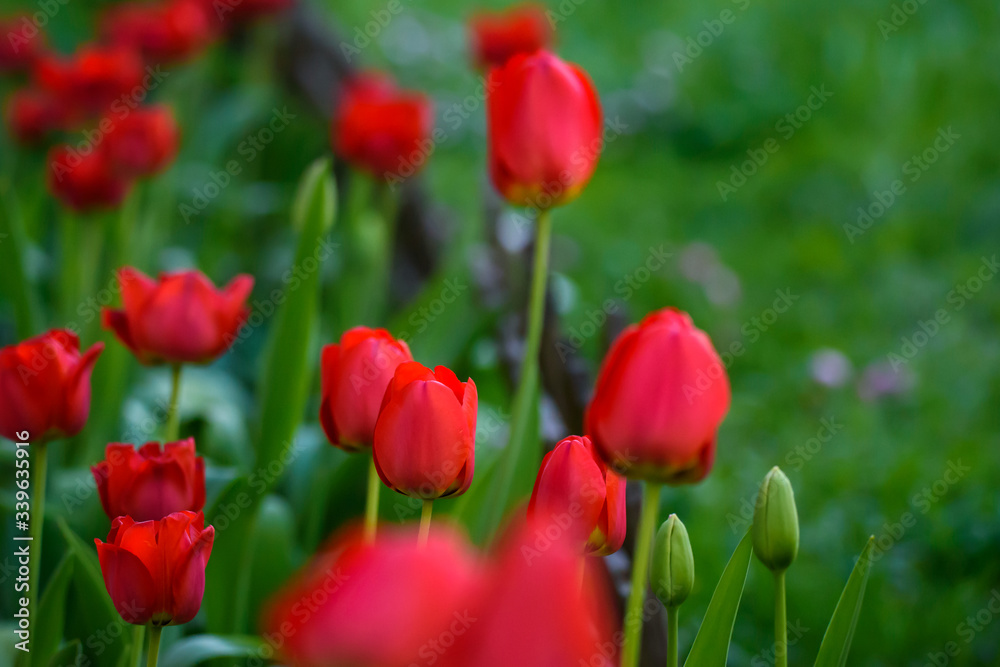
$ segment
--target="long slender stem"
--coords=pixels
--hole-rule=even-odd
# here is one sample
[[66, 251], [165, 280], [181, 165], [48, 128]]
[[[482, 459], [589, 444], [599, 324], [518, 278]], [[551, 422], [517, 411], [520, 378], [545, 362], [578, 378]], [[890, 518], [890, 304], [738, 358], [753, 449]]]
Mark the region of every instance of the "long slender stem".
[[172, 383], [170, 399], [168, 406], [167, 422], [165, 436], [165, 442], [169, 442], [176, 441], [179, 436], [179, 396], [182, 364], [174, 364], [172, 368]]
[[158, 660], [160, 637], [162, 631], [162, 627], [154, 625], [149, 625], [149, 646], [147, 654], [147, 667], [156, 667]]
[[678, 667], [678, 648], [677, 644], [678, 638], [678, 622], [679, 606], [667, 608], [668, 624], [667, 667]]
[[788, 662], [787, 655], [787, 625], [785, 579], [785, 571], [775, 572], [775, 667], [787, 667]]
[[34, 468], [32, 474], [34, 481], [34, 495], [33, 500], [34, 515], [29, 517], [29, 536], [31, 540], [30, 550], [33, 554], [29, 579], [29, 607], [32, 618], [40, 619], [38, 606], [41, 568], [42, 564], [42, 547], [45, 507], [48, 450], [46, 442], [42, 441], [28, 446], [35, 450]]
[[543, 330], [545, 298], [548, 273], [552, 228], [550, 211], [544, 210], [538, 214], [532, 277], [530, 291], [525, 352], [521, 362], [519, 383], [515, 393], [510, 428], [510, 440], [502, 462], [497, 490], [497, 496], [492, 504], [491, 520], [488, 524], [491, 531], [498, 526], [507, 507], [517, 463], [527, 438], [528, 426], [532, 419], [531, 411], [537, 408], [536, 396], [539, 379], [539, 355]]
[[422, 504], [422, 508], [419, 534], [418, 539], [418, 543], [422, 546], [426, 545], [428, 541], [431, 525], [433, 500], [425, 499]]
[[141, 667], [140, 663], [142, 652], [142, 648], [145, 636], [145, 631], [146, 627], [143, 625], [135, 625], [133, 628], [133, 637], [132, 654], [131, 659], [128, 663], [129, 667]]
[[659, 510], [661, 484], [647, 481], [645, 485], [639, 529], [634, 548], [631, 588], [627, 604], [627, 610], [624, 623], [625, 635], [621, 667], [637, 667], [640, 655], [643, 621], [643, 609], [648, 581], [648, 572], [652, 541]]
[[373, 542], [376, 536], [378, 519], [381, 482], [375, 464], [373, 457], [369, 469], [367, 496], [364, 529], [364, 535], [367, 542]]

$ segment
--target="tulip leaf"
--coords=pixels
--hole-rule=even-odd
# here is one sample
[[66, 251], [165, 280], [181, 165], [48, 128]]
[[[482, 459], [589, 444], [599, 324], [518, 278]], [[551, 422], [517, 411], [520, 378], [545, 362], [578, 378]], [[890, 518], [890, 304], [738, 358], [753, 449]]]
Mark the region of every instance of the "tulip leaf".
[[744, 588], [752, 552], [752, 543], [749, 530], [738, 545], [724, 571], [714, 592], [706, 613], [685, 663], [685, 667], [725, 667], [736, 617]]
[[310, 166], [301, 180], [293, 207], [293, 223], [299, 234], [294, 263], [285, 274], [283, 295], [275, 312], [260, 383], [261, 391], [259, 402], [260, 419], [254, 468], [251, 474], [236, 479], [227, 487], [207, 516], [217, 530], [216, 543], [207, 569], [205, 604], [210, 629], [231, 634], [247, 630], [250, 624], [249, 613], [250, 576], [253, 559], [252, 540], [262, 500], [278, 481], [296, 455], [292, 442], [304, 414], [316, 367], [313, 345], [318, 327], [321, 263], [329, 254], [327, 235], [335, 217], [336, 195], [330, 161], [322, 158]]
[[48, 583], [41, 597], [38, 616], [45, 621], [38, 624], [31, 648], [34, 663], [40, 665], [48, 664], [49, 657], [56, 654], [64, 632], [68, 591], [73, 576], [76, 557], [72, 551], [68, 551], [63, 557]]
[[272, 650], [260, 638], [251, 636], [225, 636], [205, 634], [183, 639], [173, 644], [160, 659], [160, 664], [164, 667], [195, 667], [207, 661], [220, 658], [247, 658], [256, 656], [264, 661], [271, 656]]
[[82, 647], [80, 640], [74, 639], [58, 650], [53, 653], [50, 659], [46, 662], [43, 661], [43, 657], [39, 654], [34, 655], [35, 664], [42, 665], [46, 664], [50, 667], [74, 667], [85, 664]]
[[845, 665], [858, 620], [866, 587], [872, 564], [871, 554], [874, 546], [874, 537], [871, 537], [859, 557], [838, 602], [821, 644], [814, 667], [841, 667]]

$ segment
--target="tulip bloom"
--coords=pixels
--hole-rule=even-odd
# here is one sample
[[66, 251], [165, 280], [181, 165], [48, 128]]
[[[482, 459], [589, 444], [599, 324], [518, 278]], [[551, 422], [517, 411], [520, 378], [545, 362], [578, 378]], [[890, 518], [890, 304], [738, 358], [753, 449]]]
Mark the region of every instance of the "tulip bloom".
[[237, 332], [249, 313], [246, 302], [253, 286], [253, 277], [246, 275], [239, 275], [220, 291], [201, 272], [193, 270], [162, 274], [155, 281], [134, 268], [126, 267], [118, 271], [123, 303], [123, 309], [103, 308], [102, 325], [116, 336], [143, 364], [174, 363], [208, 363], [223, 354], [237, 338]]
[[101, 17], [100, 32], [108, 43], [140, 51], [150, 62], [159, 63], [181, 60], [197, 54], [215, 38], [211, 4], [198, 0], [168, 0], [159, 4], [126, 3], [113, 7]]
[[12, 440], [19, 439], [16, 433], [28, 431], [31, 441], [41, 442], [49, 439], [76, 435], [83, 427], [89, 414], [91, 394], [90, 378], [94, 365], [104, 346], [98, 342], [81, 355], [78, 336], [68, 330], [57, 329], [0, 350], [0, 435]]
[[430, 100], [423, 94], [400, 91], [387, 75], [368, 73], [359, 76], [346, 85], [334, 115], [332, 126], [332, 142], [335, 151], [351, 163], [375, 176], [389, 180], [405, 178], [419, 170], [426, 161], [433, 124], [433, 109]]
[[417, 545], [410, 531], [397, 529], [383, 532], [375, 543], [370, 543], [355, 532], [335, 541], [269, 603], [263, 625], [265, 642], [274, 635], [285, 660], [296, 667], [326, 667], [332, 665], [351, 665], [359, 667], [395, 667], [424, 663], [430, 643], [449, 632], [457, 634], [466, 632], [475, 619], [467, 613], [468, 605], [479, 585], [480, 565], [463, 540], [445, 530], [438, 530], [423, 547]]
[[133, 445], [115, 443], [107, 445], [105, 459], [90, 469], [96, 482], [103, 509], [110, 519], [127, 515], [137, 521], [157, 520], [175, 512], [186, 511], [201, 511], [205, 502], [205, 481], [204, 460], [196, 455], [194, 438], [166, 444], [162, 450], [156, 442], [147, 443], [137, 451]]
[[103, 143], [85, 152], [77, 150], [68, 145], [58, 146], [50, 150], [48, 157], [48, 186], [53, 195], [69, 208], [79, 212], [87, 212], [104, 209], [114, 209], [122, 203], [132, 186], [132, 180], [117, 173], [110, 159], [106, 144]]
[[114, 102], [130, 98], [143, 91], [143, 82], [146, 72], [140, 55], [132, 49], [113, 46], [109, 47], [88, 45], [82, 48], [69, 58], [60, 58], [49, 54], [38, 59], [33, 70], [33, 77], [40, 87], [56, 96], [66, 104], [89, 114], [98, 115], [107, 111]]
[[14, 92], [9, 99], [7, 110], [7, 121], [12, 134], [20, 143], [28, 145], [40, 143], [49, 134], [60, 129], [65, 129], [68, 125], [64, 109], [51, 94], [31, 88], [27, 88]]
[[186, 511], [171, 514], [160, 520], [137, 522], [127, 516], [115, 518], [105, 544], [95, 539], [105, 585], [116, 609], [126, 622], [139, 625], [151, 623], [156, 626], [184, 624], [193, 619], [200, 608], [205, 587], [205, 568], [209, 559], [214, 539], [214, 527], [205, 528], [203, 514]]
[[113, 122], [113, 128], [107, 138], [111, 162], [124, 174], [130, 176], [149, 176], [165, 169], [173, 160], [177, 154], [179, 139], [179, 130], [173, 112], [168, 106], [159, 106], [141, 107], [131, 111], [119, 120]]
[[0, 20], [0, 67], [0, 72], [13, 72], [27, 69], [44, 50], [46, 46], [45, 36], [29, 14], [26, 13]]
[[320, 411], [320, 421], [331, 444], [348, 451], [355, 451], [372, 446], [376, 422], [386, 389], [399, 365], [413, 359], [406, 342], [393, 338], [386, 330], [357, 327], [344, 333], [339, 343], [323, 347], [321, 373], [322, 395]]
[[427, 500], [460, 495], [466, 491], [471, 483], [474, 470], [475, 437], [478, 402], [477, 389], [471, 378], [466, 382], [460, 382], [451, 370], [440, 365], [433, 371], [415, 362], [407, 362], [398, 366], [384, 396], [374, 435], [374, 460], [379, 476], [386, 485], [402, 494]]
[[512, 56], [523, 53], [531, 53], [549, 46], [552, 34], [552, 29], [544, 8], [534, 4], [526, 4], [500, 12], [481, 12], [474, 15], [469, 22], [469, 30], [471, 50], [477, 67], [484, 69], [503, 66]]
[[593, 398], [587, 410], [586, 423], [594, 444], [605, 460], [627, 466], [627, 476], [674, 484], [698, 482], [707, 475], [713, 465], [717, 430], [730, 405], [730, 388], [725, 369], [708, 336], [695, 327], [687, 314], [671, 307], [648, 315], [640, 324], [628, 327], [613, 344], [600, 370]]
[[535, 207], [542, 210], [571, 201], [578, 196], [595, 170], [602, 143], [602, 112], [596, 92], [588, 75], [577, 66], [566, 63], [549, 51], [515, 55], [504, 66], [491, 71], [487, 88], [487, 112], [490, 173], [495, 187], [511, 204]]
[[599, 458], [589, 438], [570, 436], [562, 441], [543, 458], [528, 508], [528, 517], [538, 522], [563, 528], [569, 523], [570, 531], [582, 540], [586, 540], [586, 551], [600, 556], [611, 554], [621, 548], [626, 533], [625, 482]]

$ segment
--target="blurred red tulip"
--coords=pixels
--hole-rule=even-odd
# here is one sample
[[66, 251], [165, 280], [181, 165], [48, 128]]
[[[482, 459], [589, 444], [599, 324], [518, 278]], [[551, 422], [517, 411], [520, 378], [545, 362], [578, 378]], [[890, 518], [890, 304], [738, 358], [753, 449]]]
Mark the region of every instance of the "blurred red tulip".
[[274, 14], [290, 8], [295, 5], [295, 0], [201, 0], [211, 9], [215, 23], [221, 28], [225, 28], [230, 25], [237, 25], [241, 22], [253, 20], [270, 14]]
[[90, 469], [96, 482], [102, 506], [109, 519], [127, 515], [137, 521], [148, 521], [161, 519], [172, 513], [182, 511], [201, 511], [205, 502], [205, 483], [204, 460], [196, 455], [194, 438], [166, 444], [162, 451], [158, 442], [147, 443], [137, 451], [133, 445], [115, 443], [107, 445], [105, 459]]
[[48, 157], [48, 183], [50, 191], [67, 206], [79, 212], [88, 212], [99, 209], [113, 209], [120, 205], [131, 188], [132, 180], [119, 174], [113, 167], [105, 143], [94, 146], [86, 145], [81, 151], [67, 145], [51, 148]]
[[624, 541], [626, 529], [625, 499], [626, 483], [598, 455], [588, 437], [570, 436], [562, 441], [543, 458], [528, 508], [528, 516], [537, 523], [570, 532], [581, 542], [586, 542], [586, 552], [598, 555], [608, 555], [620, 549]]
[[416, 362], [407, 362], [399, 365], [386, 390], [374, 435], [374, 460], [379, 475], [385, 484], [400, 493], [418, 498], [429, 499], [462, 495], [471, 483], [474, 470], [475, 438], [478, 401], [476, 386], [471, 378], [466, 382], [460, 382], [452, 371], [442, 366], [432, 371]]
[[83, 427], [89, 414], [91, 395], [91, 371], [104, 346], [98, 342], [81, 355], [78, 336], [69, 330], [55, 329], [34, 338], [0, 349], [0, 435], [15, 441], [19, 432], [28, 431], [31, 441], [38, 442], [49, 439], [76, 435]]
[[40, 143], [50, 133], [67, 127], [64, 106], [49, 93], [31, 88], [26, 88], [14, 92], [8, 100], [7, 113], [7, 121], [12, 134], [20, 143], [28, 145]]
[[578, 196], [595, 170], [602, 145], [602, 113], [597, 95], [589, 76], [579, 67], [565, 62], [546, 50], [514, 56], [502, 67], [491, 70], [487, 90], [487, 110], [490, 171], [495, 188], [512, 204], [545, 209], [571, 201]]
[[0, 72], [10, 72], [26, 70], [46, 48], [46, 41], [45, 34], [29, 14], [25, 13], [0, 20]]
[[184, 624], [192, 620], [199, 610], [204, 592], [206, 567], [214, 541], [214, 527], [205, 528], [203, 513], [185, 511], [171, 514], [158, 521], [136, 522], [128, 516], [115, 518], [105, 544], [95, 539], [105, 585], [116, 609], [126, 622], [141, 625], [151, 623], [157, 626]]
[[552, 35], [552, 28], [543, 6], [532, 4], [525, 4], [500, 12], [478, 12], [469, 20], [469, 29], [471, 49], [477, 67], [484, 69], [502, 66], [514, 55], [524, 53], [531, 53], [549, 46]]
[[131, 111], [118, 120], [112, 121], [114, 128], [107, 134], [108, 148], [113, 165], [125, 175], [138, 177], [152, 175], [164, 169], [173, 161], [177, 153], [180, 133], [172, 110], [167, 106], [158, 105], [146, 107], [141, 107]]
[[211, 7], [201, 0], [167, 0], [157, 4], [126, 3], [113, 7], [102, 16], [100, 30], [103, 37], [108, 43], [129, 48], [142, 53], [148, 61], [159, 64], [188, 58], [202, 51], [215, 37]]
[[433, 108], [429, 99], [422, 94], [398, 90], [387, 75], [365, 72], [346, 85], [334, 115], [332, 126], [332, 142], [335, 151], [354, 165], [369, 172], [374, 176], [388, 180], [405, 178], [420, 170], [429, 156], [433, 123]]
[[143, 89], [145, 71], [143, 62], [138, 52], [125, 47], [86, 45], [67, 59], [48, 54], [37, 59], [33, 72], [34, 79], [39, 86], [57, 97], [64, 104], [69, 105], [87, 114], [96, 115], [104, 113], [114, 104], [136, 104], [148, 92]]
[[714, 461], [717, 430], [730, 406], [730, 388], [725, 369], [708, 336], [695, 327], [687, 314], [671, 307], [649, 314], [640, 324], [628, 327], [613, 344], [601, 367], [593, 398], [587, 410], [586, 423], [594, 444], [605, 459], [629, 476], [674, 484], [698, 482], [707, 475]]
[[469, 604], [479, 585], [480, 565], [464, 541], [449, 531], [438, 526], [425, 546], [418, 546], [415, 534], [407, 529], [383, 530], [375, 543], [368, 543], [358, 531], [336, 540], [270, 602], [263, 623], [263, 638], [295, 667], [327, 667], [331, 665], [350, 665], [354, 667], [397, 667], [436, 662], [457, 633], [464, 633], [476, 619], [468, 617]]
[[115, 335], [143, 364], [172, 363], [207, 363], [222, 355], [237, 338], [237, 332], [250, 312], [245, 304], [253, 286], [253, 278], [248, 275], [237, 276], [224, 289], [218, 290], [204, 274], [194, 270], [163, 274], [155, 281], [133, 267], [123, 267], [118, 273], [123, 303], [123, 309], [103, 308], [101, 324]]
[[355, 451], [372, 446], [376, 422], [385, 391], [399, 365], [413, 359], [406, 341], [398, 341], [385, 330], [357, 327], [344, 333], [339, 343], [323, 347], [321, 375], [322, 393], [320, 420], [328, 439], [332, 444], [348, 451]]
[[514, 527], [504, 538], [493, 568], [487, 575], [488, 586], [471, 610], [478, 620], [468, 633], [458, 638], [458, 643], [445, 657], [443, 664], [449, 667], [510, 667], [578, 667], [582, 666], [611, 667], [618, 664], [619, 645], [616, 641], [612, 611], [615, 607], [605, 592], [606, 584], [595, 575], [593, 567], [584, 571], [585, 562], [574, 540], [545, 538], [545, 525], [529, 522]]

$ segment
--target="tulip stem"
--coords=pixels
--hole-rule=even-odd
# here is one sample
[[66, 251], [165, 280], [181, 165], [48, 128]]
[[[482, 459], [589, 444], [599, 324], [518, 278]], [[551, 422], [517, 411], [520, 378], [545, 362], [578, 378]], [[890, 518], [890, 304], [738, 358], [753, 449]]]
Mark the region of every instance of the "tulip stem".
[[147, 655], [147, 667], [156, 667], [158, 660], [160, 638], [162, 630], [161, 626], [150, 624], [149, 629], [149, 645]]
[[168, 408], [166, 430], [164, 438], [166, 442], [172, 442], [177, 440], [179, 436], [179, 397], [182, 365], [178, 363], [172, 366], [172, 382], [170, 398]]
[[29, 606], [30, 612], [34, 618], [38, 618], [39, 586], [42, 563], [42, 546], [44, 522], [48, 450], [46, 441], [41, 441], [29, 446], [35, 450], [34, 468], [32, 472], [34, 479], [34, 495], [33, 499], [34, 515], [29, 518], [29, 537], [31, 541], [32, 565], [29, 575]]
[[678, 648], [677, 644], [678, 638], [678, 623], [679, 606], [667, 607], [668, 625], [667, 650], [667, 667], [678, 667]]
[[787, 667], [788, 662], [787, 655], [787, 627], [786, 604], [785, 571], [775, 572], [775, 667]]
[[135, 625], [133, 628], [133, 638], [132, 657], [129, 663], [129, 667], [141, 667], [140, 663], [142, 654], [142, 647], [144, 642], [146, 626], [142, 625]]
[[528, 433], [528, 427], [532, 420], [531, 410], [537, 411], [536, 397], [539, 381], [539, 358], [544, 321], [546, 292], [552, 231], [551, 213], [547, 210], [541, 210], [538, 215], [529, 303], [525, 349], [521, 362], [519, 382], [514, 395], [508, 447], [501, 465], [499, 480], [496, 488], [497, 496], [492, 504], [492, 513], [489, 525], [491, 532], [499, 526], [507, 507], [517, 467]]
[[367, 497], [366, 506], [364, 530], [364, 535], [367, 542], [374, 542], [376, 536], [378, 519], [381, 481], [378, 474], [374, 459], [372, 458], [369, 469]]
[[425, 499], [422, 504], [422, 508], [418, 541], [420, 546], [426, 545], [428, 541], [430, 530], [433, 504], [433, 500]]
[[648, 572], [652, 541], [659, 512], [661, 483], [646, 481], [644, 485], [644, 493], [638, 534], [634, 546], [631, 588], [627, 604], [627, 610], [624, 623], [625, 635], [621, 667], [637, 667], [640, 657], [643, 622], [643, 610], [648, 582]]

